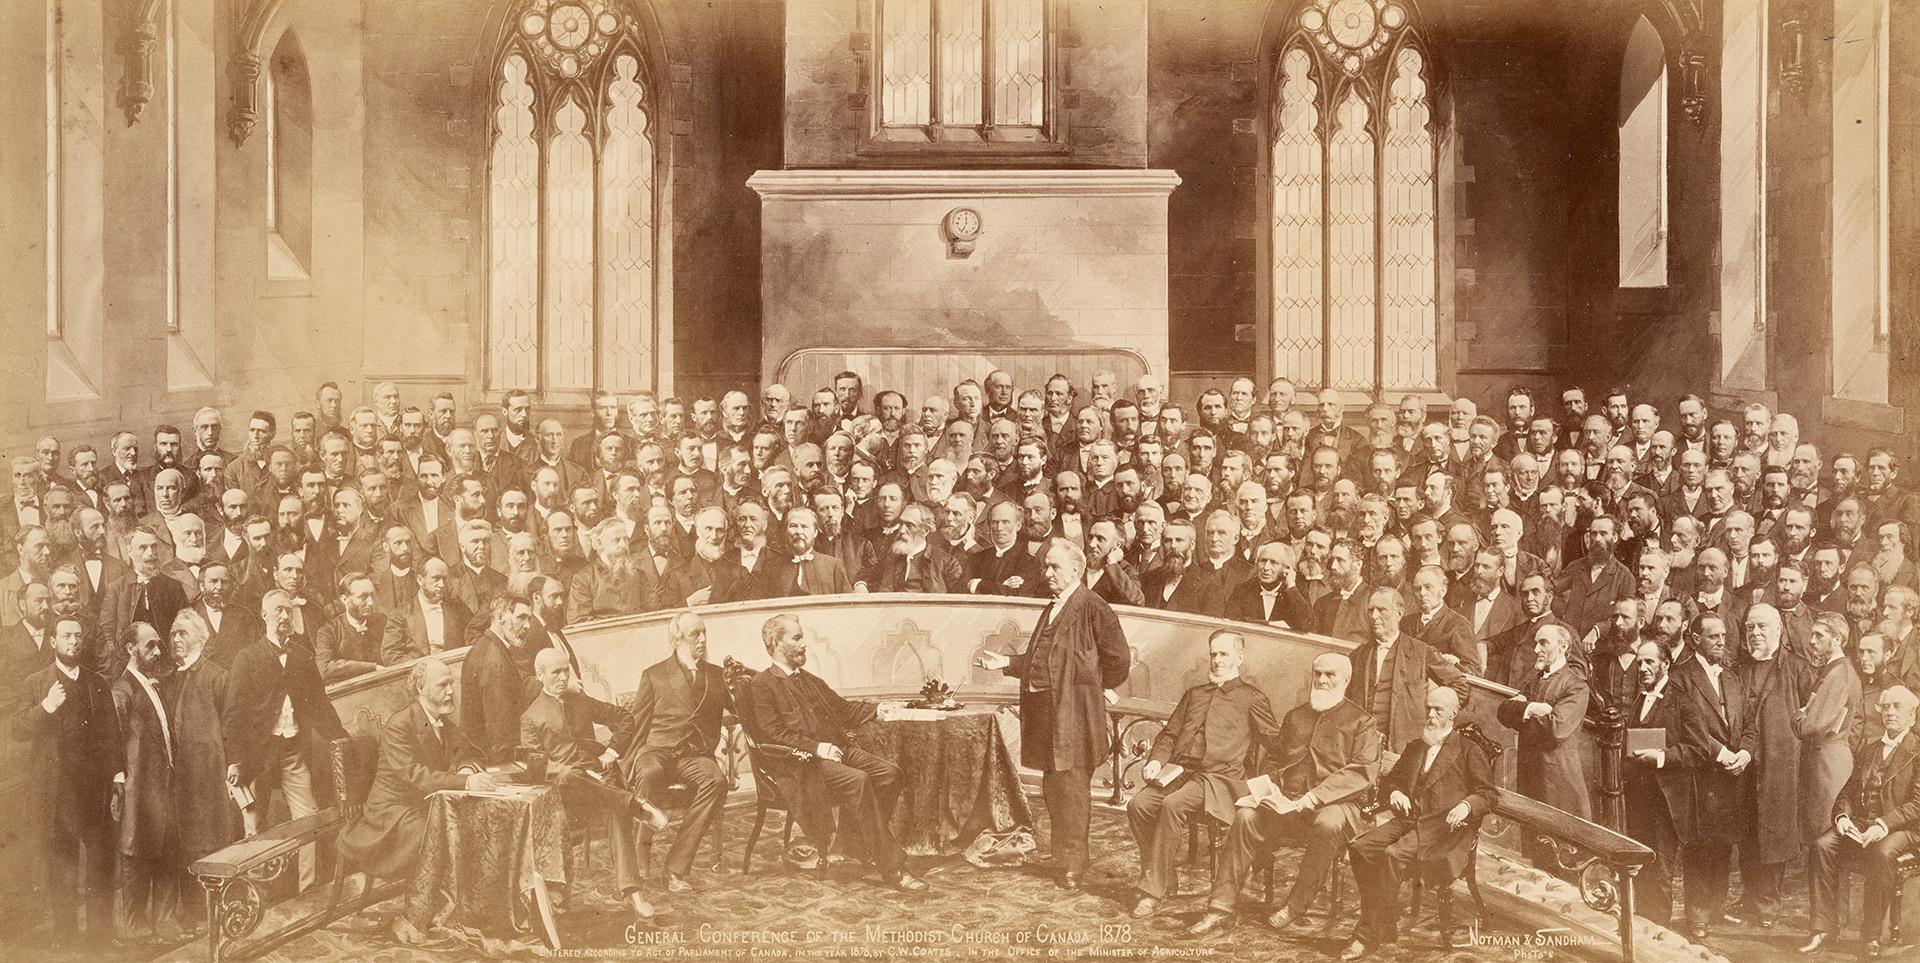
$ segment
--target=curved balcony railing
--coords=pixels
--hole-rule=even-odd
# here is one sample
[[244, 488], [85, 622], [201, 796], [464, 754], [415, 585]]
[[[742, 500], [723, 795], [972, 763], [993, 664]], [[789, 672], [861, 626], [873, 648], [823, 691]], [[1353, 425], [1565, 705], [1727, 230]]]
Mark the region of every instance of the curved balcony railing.
[[[751, 601], [699, 608], [708, 628], [708, 659], [717, 664], [730, 657], [752, 667], [769, 661], [760, 635], [763, 622], [776, 613], [797, 614], [810, 633], [808, 668], [849, 698], [909, 697], [931, 678], [947, 682], [964, 701], [1015, 704], [1018, 696], [1016, 680], [974, 667], [981, 652], [1023, 649], [1044, 606], [1043, 601], [1002, 597], [869, 594]], [[1352, 652], [1352, 642], [1260, 625], [1118, 605], [1132, 657], [1130, 674], [1109, 714], [1115, 737], [1112, 751], [1093, 779], [1098, 802], [1118, 807], [1139, 784], [1144, 753], [1186, 689], [1206, 680], [1206, 638], [1214, 629], [1229, 628], [1247, 637], [1246, 678], [1263, 689], [1278, 713], [1305, 701], [1312, 658], [1326, 651]], [[1483, 826], [1483, 842], [1517, 853], [1525, 839], [1546, 838], [1591, 908], [1620, 917], [1624, 958], [1631, 960], [1631, 876], [1652, 857], [1649, 851], [1605, 827], [1512, 794], [1514, 752], [1506, 751], [1496, 763], [1496, 779], [1508, 799]], [[627, 702], [646, 667], [671, 656], [667, 627], [674, 610], [574, 624], [566, 632], [581, 662], [582, 683], [590, 694], [610, 702]], [[405, 663], [332, 684], [328, 691], [347, 730], [356, 735], [375, 735], [386, 718], [409, 703]], [[1512, 748], [1514, 735], [1495, 720], [1495, 708], [1515, 690], [1474, 676], [1460, 719]], [[749, 791], [752, 771], [736, 726], [724, 738], [719, 760], [736, 791]], [[458, 648], [442, 655], [457, 671], [467, 652]], [[27, 776], [11, 765], [4, 771], [16, 781]]]

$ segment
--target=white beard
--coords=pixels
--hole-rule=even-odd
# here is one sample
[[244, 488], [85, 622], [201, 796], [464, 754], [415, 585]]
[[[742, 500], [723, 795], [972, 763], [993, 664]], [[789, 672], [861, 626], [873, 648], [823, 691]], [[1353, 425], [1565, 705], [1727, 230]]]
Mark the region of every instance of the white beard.
[[1309, 703], [1312, 710], [1316, 712], [1326, 712], [1338, 705], [1345, 697], [1345, 690], [1326, 690], [1315, 688], [1309, 690]]
[[1429, 746], [1438, 746], [1453, 730], [1452, 726], [1438, 727], [1431, 725], [1423, 726], [1421, 734], [1422, 741]]

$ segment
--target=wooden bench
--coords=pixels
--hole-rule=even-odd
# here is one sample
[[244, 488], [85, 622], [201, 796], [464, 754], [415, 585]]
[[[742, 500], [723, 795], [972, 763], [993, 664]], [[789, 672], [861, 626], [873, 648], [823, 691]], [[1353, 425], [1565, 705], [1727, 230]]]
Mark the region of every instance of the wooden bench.
[[269, 908], [269, 888], [296, 868], [300, 849], [309, 846], [335, 848], [339, 832], [358, 814], [368, 792], [377, 755], [377, 741], [369, 735], [335, 740], [330, 746], [334, 804], [311, 815], [269, 827], [196, 861], [189, 870], [206, 892], [209, 960], [218, 963], [226, 959], [251, 957], [394, 895], [398, 884], [376, 889], [371, 878], [360, 894], [350, 899], [342, 899], [342, 882], [351, 869], [336, 859], [335, 878], [321, 907], [254, 937]]

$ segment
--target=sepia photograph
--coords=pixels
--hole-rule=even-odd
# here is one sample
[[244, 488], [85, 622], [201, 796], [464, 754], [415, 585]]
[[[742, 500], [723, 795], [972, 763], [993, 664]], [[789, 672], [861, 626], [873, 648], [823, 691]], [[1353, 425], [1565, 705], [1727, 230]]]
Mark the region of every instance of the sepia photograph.
[[1920, 600], [1920, 0], [0, 0], [0, 652], [0, 959], [22, 963], [462, 963], [545, 960], [1340, 963], [1920, 963]]

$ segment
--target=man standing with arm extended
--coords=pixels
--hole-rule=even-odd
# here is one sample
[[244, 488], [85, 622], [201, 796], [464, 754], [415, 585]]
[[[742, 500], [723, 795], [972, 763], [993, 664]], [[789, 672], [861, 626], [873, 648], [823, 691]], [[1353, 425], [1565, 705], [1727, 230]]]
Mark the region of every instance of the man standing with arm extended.
[[1086, 865], [1092, 771], [1106, 756], [1111, 743], [1104, 696], [1126, 681], [1131, 657], [1121, 625], [1108, 604], [1083, 586], [1084, 555], [1077, 545], [1055, 538], [1046, 551], [1043, 574], [1055, 599], [1044, 612], [1024, 654], [985, 653], [978, 662], [980, 668], [1002, 671], [1021, 680], [1022, 765], [1042, 771], [1043, 792], [1053, 833], [1052, 849], [1063, 870], [1058, 885], [1071, 891], [1079, 888]]

